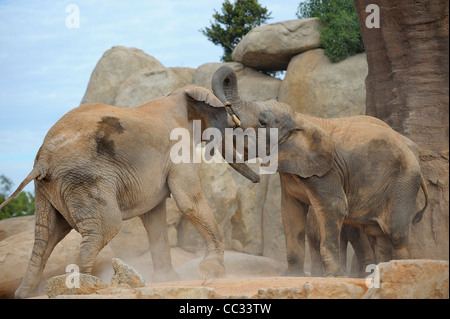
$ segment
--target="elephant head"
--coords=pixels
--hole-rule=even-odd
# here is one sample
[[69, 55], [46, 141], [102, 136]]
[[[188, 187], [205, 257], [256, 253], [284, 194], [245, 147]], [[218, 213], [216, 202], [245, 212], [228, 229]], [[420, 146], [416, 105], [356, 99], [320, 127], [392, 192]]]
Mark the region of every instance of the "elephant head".
[[[278, 172], [290, 173], [306, 178], [316, 175], [322, 176], [331, 169], [335, 154], [333, 143], [329, 134], [308, 119], [308, 116], [294, 112], [289, 105], [272, 100], [260, 102], [246, 101], [241, 99], [238, 92], [237, 78], [233, 69], [227, 66], [223, 66], [214, 73], [212, 81], [212, 88], [215, 95], [225, 106], [234, 121], [234, 125], [244, 129], [252, 128], [258, 132], [258, 139], [264, 138], [268, 139], [267, 135], [261, 136], [259, 128], [278, 128]], [[262, 130], [267, 134], [268, 130]]]
[[[226, 127], [233, 127], [233, 122], [231, 117], [224, 109], [224, 104], [215, 97], [209, 90], [196, 86], [190, 86], [183, 88], [183, 89], [187, 96], [191, 98], [194, 103], [189, 103], [190, 105], [188, 113], [190, 119], [201, 119], [205, 127], [218, 129], [223, 134]], [[239, 173], [254, 183], [260, 182], [260, 176], [244, 163], [238, 163], [229, 161], [228, 164]], [[225, 139], [222, 139], [222, 149], [225, 150]], [[235, 152], [233, 148], [233, 155]]]

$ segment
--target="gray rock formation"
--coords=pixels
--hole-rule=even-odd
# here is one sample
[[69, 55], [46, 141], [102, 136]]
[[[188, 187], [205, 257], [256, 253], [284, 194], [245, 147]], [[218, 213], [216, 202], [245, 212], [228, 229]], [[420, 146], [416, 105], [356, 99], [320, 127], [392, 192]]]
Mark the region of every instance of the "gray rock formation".
[[233, 61], [240, 62], [249, 67], [259, 70], [265, 70], [269, 71], [278, 70], [286, 70], [287, 67], [292, 57], [302, 52], [320, 47], [320, 41], [319, 22], [317, 18], [310, 18], [308, 19], [301, 19], [285, 21], [261, 26], [253, 29], [241, 40], [235, 48], [232, 54]]
[[128, 48], [121, 46], [115, 46], [105, 52], [97, 64], [91, 75], [86, 92], [80, 104], [97, 103], [103, 103], [112, 105], [116, 96], [118, 87], [130, 76], [135, 72], [145, 68], [158, 69], [164, 67], [158, 60], [138, 49], [134, 48]]
[[164, 96], [179, 88], [192, 83], [192, 77], [196, 69], [188, 68], [181, 68], [177, 67], [171, 68], [166, 68], [146, 68], [136, 71], [131, 75], [118, 87], [116, 95], [112, 104], [121, 107], [136, 107], [144, 104], [156, 98]]
[[148, 286], [146, 282], [143, 278], [132, 266], [128, 265], [121, 260], [117, 258], [112, 258], [112, 266], [114, 270], [114, 274], [111, 280], [111, 285], [125, 285], [134, 288], [143, 287]]
[[[59, 295], [83, 295], [95, 293], [96, 291], [107, 287], [107, 285], [101, 281], [98, 277], [86, 274], [67, 274], [53, 277], [47, 280], [45, 287], [45, 293], [49, 298], [53, 298]], [[73, 279], [69, 276], [74, 276], [74, 275], [78, 276], [77, 282], [72, 282]]]
[[289, 104], [296, 111], [314, 116], [327, 118], [348, 116], [365, 114], [365, 78], [367, 74], [367, 65], [365, 53], [353, 56], [337, 63], [332, 63], [324, 53], [324, 49], [315, 49], [300, 54], [294, 57], [289, 64], [285, 78], [282, 83], [279, 95], [279, 101]]

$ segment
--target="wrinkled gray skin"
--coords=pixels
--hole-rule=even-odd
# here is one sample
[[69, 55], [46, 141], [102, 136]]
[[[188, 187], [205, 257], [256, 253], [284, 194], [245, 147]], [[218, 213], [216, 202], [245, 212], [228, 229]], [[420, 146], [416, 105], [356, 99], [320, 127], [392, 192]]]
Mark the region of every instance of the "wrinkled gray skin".
[[[380, 260], [377, 261], [374, 249], [375, 249], [374, 244], [375, 245], [373, 237], [365, 233], [363, 229], [361, 228], [346, 224], [343, 224], [341, 229], [340, 238], [340, 246], [341, 268], [346, 270], [347, 262], [347, 249], [348, 243], [351, 243], [355, 253], [351, 264], [351, 268], [349, 274], [350, 277], [367, 277], [366, 266], [370, 264], [375, 264], [382, 261], [390, 260], [390, 256], [379, 256]], [[324, 276], [324, 269], [320, 254], [320, 229], [314, 214], [314, 212], [309, 211], [307, 217], [307, 236], [311, 258], [311, 276], [316, 277]], [[387, 243], [389, 248], [391, 247], [389, 243]]]
[[[36, 209], [35, 240], [30, 261], [22, 282], [16, 291], [16, 297], [26, 297], [33, 293], [39, 282], [46, 263], [54, 247], [74, 228], [83, 236], [77, 264], [81, 273], [90, 273], [96, 257], [100, 251], [121, 229], [121, 221], [139, 216], [148, 234], [154, 269], [153, 281], [168, 281], [180, 278], [172, 266], [167, 232], [165, 200], [172, 194], [180, 211], [199, 231], [206, 243], [205, 257], [199, 268], [200, 275], [219, 276], [224, 273], [223, 255], [224, 251], [223, 235], [209, 208], [201, 187], [196, 164], [184, 163], [174, 164], [170, 157], [170, 149], [179, 140], [170, 140], [170, 133], [175, 128], [186, 128], [192, 134], [192, 119], [202, 120], [202, 129], [213, 127], [220, 129], [223, 135], [230, 119], [221, 102], [208, 90], [195, 86], [189, 86], [137, 108], [122, 108], [101, 104], [87, 104], [74, 109], [61, 118], [49, 131], [36, 157], [33, 170], [12, 196], [3, 203], [0, 208], [8, 204], [26, 184], [34, 180]], [[232, 166], [254, 182], [260, 178], [244, 164]]]
[[[286, 275], [304, 275], [303, 267], [305, 250], [306, 218], [309, 206], [313, 207], [320, 235], [320, 257], [324, 268], [325, 276], [340, 276], [346, 274], [341, 266], [340, 251], [340, 234], [344, 223], [360, 228], [365, 232], [381, 240], [387, 238], [392, 246], [394, 257], [400, 259], [409, 258], [408, 241], [411, 224], [420, 222], [428, 201], [426, 189], [417, 159], [409, 147], [410, 141], [393, 130], [383, 122], [375, 118], [367, 116], [357, 116], [345, 118], [327, 119], [317, 118], [294, 112], [288, 105], [274, 101], [258, 102], [244, 101], [239, 97], [236, 76], [231, 68], [225, 66], [217, 70], [213, 77], [212, 87], [215, 95], [224, 103], [230, 103], [234, 112], [241, 122], [242, 129], [264, 127], [279, 128], [278, 169], [281, 180], [282, 196], [281, 209], [286, 238], [288, 269]], [[415, 207], [417, 194], [421, 186], [426, 196], [426, 203], [424, 208], [418, 212]]]
[[[355, 253], [350, 267], [349, 276], [362, 278], [367, 277], [368, 273], [365, 268], [371, 264], [377, 264], [381, 262], [389, 261], [393, 258], [392, 251], [392, 246], [388, 239], [384, 236], [373, 236], [365, 232], [363, 228], [357, 227], [344, 223], [341, 230], [340, 239], [340, 243], [341, 265], [342, 269], [346, 269], [347, 263], [347, 247], [350, 242]], [[307, 220], [307, 237], [309, 245], [311, 258], [311, 276], [319, 277], [324, 275], [324, 269], [320, 255], [320, 232], [314, 212], [308, 213]], [[406, 137], [399, 135], [415, 155], [417, 161], [419, 162], [419, 154], [417, 145]], [[379, 125], [385, 125], [383, 122]], [[312, 210], [311, 206], [308, 210]]]

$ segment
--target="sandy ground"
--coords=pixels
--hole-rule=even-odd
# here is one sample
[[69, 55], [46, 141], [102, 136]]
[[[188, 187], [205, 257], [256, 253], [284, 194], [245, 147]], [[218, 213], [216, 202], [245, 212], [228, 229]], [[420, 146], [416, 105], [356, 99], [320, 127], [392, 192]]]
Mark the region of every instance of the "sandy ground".
[[148, 287], [204, 287], [213, 288], [219, 295], [226, 296], [252, 296], [258, 293], [258, 289], [281, 288], [292, 288], [303, 287], [305, 283], [322, 284], [328, 285], [332, 283], [338, 284], [341, 283], [348, 283], [356, 285], [366, 289], [365, 279], [337, 278], [298, 277], [259, 277], [257, 278], [235, 278], [219, 279], [204, 282], [200, 281], [185, 281], [162, 283], [149, 284]]
[[[248, 298], [258, 294], [259, 290], [275, 289], [282, 288], [302, 288], [308, 283], [316, 287], [322, 287], [338, 286], [348, 284], [358, 286], [366, 290], [365, 279], [339, 278], [296, 277], [275, 277], [231, 278], [229, 277], [225, 279], [216, 279], [203, 281], [199, 280], [170, 282], [158, 283], [150, 283], [147, 287], [161, 288], [166, 287], [205, 287], [214, 289], [217, 294], [222, 298]], [[114, 290], [113, 287], [109, 294], [107, 290], [100, 294], [105, 298], [124, 298], [135, 296], [135, 291], [131, 289]], [[34, 299], [49, 299], [45, 294], [31, 298]], [[96, 299], [97, 295], [87, 295], [80, 298], [84, 299], [92, 297]], [[70, 299], [78, 297], [71, 296]]]

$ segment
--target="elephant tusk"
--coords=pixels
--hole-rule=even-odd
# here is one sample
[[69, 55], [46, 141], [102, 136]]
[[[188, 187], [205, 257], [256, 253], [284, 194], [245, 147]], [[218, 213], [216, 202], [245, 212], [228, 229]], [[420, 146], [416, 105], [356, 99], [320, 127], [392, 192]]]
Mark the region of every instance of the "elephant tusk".
[[235, 124], [239, 127], [241, 126], [241, 122], [237, 116], [235, 115], [233, 110], [232, 109], [232, 104], [229, 102], [225, 102], [224, 105], [228, 113], [232, 118]]
[[241, 122], [234, 113], [233, 115], [232, 113], [232, 118], [235, 124], [239, 127], [241, 126]]

